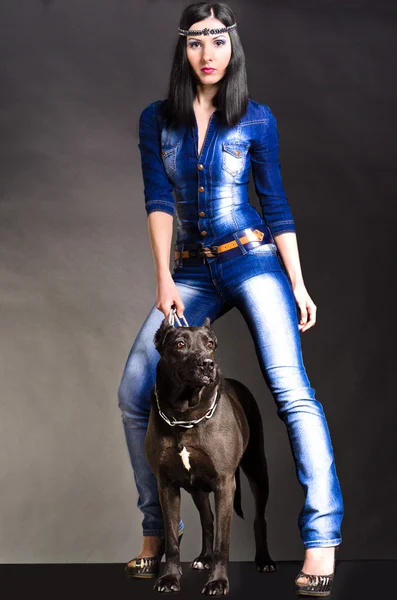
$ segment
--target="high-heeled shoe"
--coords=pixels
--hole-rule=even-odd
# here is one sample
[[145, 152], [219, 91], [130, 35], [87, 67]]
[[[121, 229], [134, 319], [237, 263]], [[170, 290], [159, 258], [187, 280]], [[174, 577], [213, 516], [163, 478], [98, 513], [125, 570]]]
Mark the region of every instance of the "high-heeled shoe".
[[[339, 546], [336, 546], [332, 573], [325, 575], [319, 575], [307, 574], [301, 569], [295, 579], [295, 586], [296, 594], [299, 595], [315, 596], [322, 597], [330, 595], [336, 567], [336, 553], [339, 549]], [[297, 583], [297, 580], [301, 577], [307, 578], [306, 583]]]
[[[135, 557], [125, 565], [125, 571], [127, 578], [149, 578], [156, 577], [160, 570], [161, 559], [165, 552], [165, 536], [162, 536], [161, 544], [157, 555], [150, 557]], [[178, 535], [178, 544], [180, 547], [181, 540], [183, 536], [184, 529], [182, 528]]]

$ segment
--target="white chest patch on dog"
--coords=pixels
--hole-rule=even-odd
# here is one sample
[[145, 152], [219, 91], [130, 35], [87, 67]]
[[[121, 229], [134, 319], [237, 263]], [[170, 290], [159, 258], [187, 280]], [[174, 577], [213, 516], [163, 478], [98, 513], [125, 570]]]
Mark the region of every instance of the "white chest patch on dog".
[[191, 468], [191, 466], [189, 460], [189, 456], [190, 454], [184, 446], [182, 450], [179, 454], [181, 456], [184, 467], [189, 471]]

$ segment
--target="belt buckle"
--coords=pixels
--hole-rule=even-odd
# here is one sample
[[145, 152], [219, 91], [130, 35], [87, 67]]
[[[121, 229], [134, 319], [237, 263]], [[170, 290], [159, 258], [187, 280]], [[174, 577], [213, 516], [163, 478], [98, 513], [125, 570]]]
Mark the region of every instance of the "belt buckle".
[[200, 248], [200, 256], [207, 257], [213, 257], [218, 255], [218, 246], [210, 246], [206, 247]]

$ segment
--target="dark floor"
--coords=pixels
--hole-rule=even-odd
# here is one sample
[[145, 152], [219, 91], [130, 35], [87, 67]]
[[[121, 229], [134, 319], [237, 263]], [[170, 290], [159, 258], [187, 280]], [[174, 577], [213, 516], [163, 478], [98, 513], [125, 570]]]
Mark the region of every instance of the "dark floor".
[[[156, 579], [143, 580], [139, 579], [126, 580], [124, 573], [124, 564], [94, 564], [66, 564], [0, 565], [0, 594], [4, 600], [32, 598], [54, 598], [64, 597], [65, 592], [71, 598], [100, 598], [137, 600], [164, 597], [166, 593], [154, 592], [153, 587]], [[337, 561], [336, 573], [331, 596], [333, 600], [341, 600], [372, 599], [381, 600], [395, 597], [395, 589], [393, 583], [397, 569], [397, 560], [367, 561]], [[294, 587], [294, 578], [301, 565], [300, 561], [278, 562], [278, 571], [274, 573], [258, 573], [253, 562], [229, 562], [230, 598], [285, 600], [296, 598]], [[190, 568], [188, 562], [182, 562], [183, 572], [181, 583], [181, 591], [168, 594], [183, 599], [192, 600], [207, 597], [200, 592], [208, 577], [208, 571], [196, 571]], [[165, 566], [162, 561], [160, 574]]]

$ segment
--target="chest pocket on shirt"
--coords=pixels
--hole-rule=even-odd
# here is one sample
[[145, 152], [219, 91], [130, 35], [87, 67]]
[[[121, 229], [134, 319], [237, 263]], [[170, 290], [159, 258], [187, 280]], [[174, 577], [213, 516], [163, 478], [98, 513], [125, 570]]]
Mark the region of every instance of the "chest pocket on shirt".
[[233, 176], [237, 175], [244, 171], [247, 159], [247, 155], [249, 148], [249, 144], [244, 142], [230, 142], [222, 142], [222, 168]]
[[162, 159], [166, 173], [170, 177], [175, 173], [177, 168], [176, 165], [176, 160], [177, 150], [179, 143], [171, 146], [169, 145], [162, 145], [162, 149], [161, 153]]

